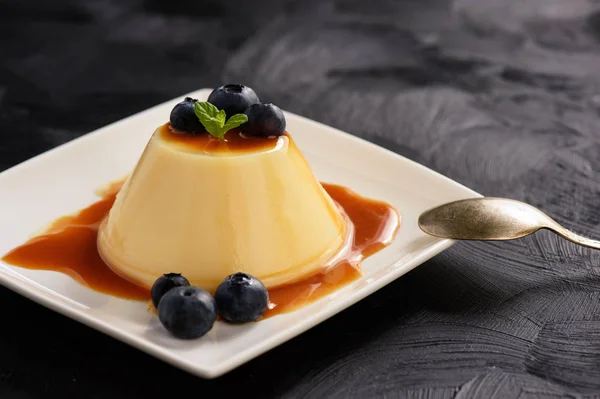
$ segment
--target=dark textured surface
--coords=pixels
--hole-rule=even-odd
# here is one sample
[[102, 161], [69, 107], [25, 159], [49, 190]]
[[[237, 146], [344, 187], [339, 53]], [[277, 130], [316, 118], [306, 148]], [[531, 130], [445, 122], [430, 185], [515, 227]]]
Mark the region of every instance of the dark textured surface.
[[[56, 1], [3, 0], [0, 4], [0, 170], [101, 126], [191, 90], [233, 80], [251, 84], [262, 97], [290, 110], [366, 138], [438, 171], [486, 195], [507, 196], [538, 206], [569, 228], [586, 235], [600, 237], [600, 3], [592, 0], [473, 0], [199, 1], [119, 0]], [[51, 396], [88, 398], [169, 397], [173, 390], [218, 391], [219, 397], [348, 398], [467, 398], [600, 397], [600, 253], [572, 245], [548, 233], [541, 233], [523, 240], [501, 243], [462, 243], [314, 329], [217, 380], [205, 381], [191, 376], [86, 327], [51, 312], [4, 289], [0, 289], [0, 399]]]

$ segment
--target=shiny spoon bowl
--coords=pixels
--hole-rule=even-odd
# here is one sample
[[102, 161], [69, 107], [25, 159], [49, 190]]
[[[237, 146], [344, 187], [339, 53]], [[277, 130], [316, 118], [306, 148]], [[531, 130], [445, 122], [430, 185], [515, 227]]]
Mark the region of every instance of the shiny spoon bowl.
[[510, 240], [520, 238], [532, 234], [541, 229], [547, 229], [572, 242], [589, 248], [600, 249], [600, 242], [578, 235], [563, 227], [540, 210], [525, 203], [509, 199], [488, 197], [455, 201], [427, 210], [419, 216], [418, 223], [420, 228], [423, 232], [436, 237], [460, 240]]

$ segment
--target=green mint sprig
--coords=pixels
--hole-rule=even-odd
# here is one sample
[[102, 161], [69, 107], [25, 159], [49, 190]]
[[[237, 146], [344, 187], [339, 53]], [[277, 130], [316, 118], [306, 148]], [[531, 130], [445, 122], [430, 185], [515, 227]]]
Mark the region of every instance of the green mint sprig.
[[237, 114], [233, 115], [228, 119], [226, 121], [226, 114], [224, 110], [220, 110], [212, 104], [208, 102], [201, 102], [197, 101], [194, 105], [194, 112], [209, 134], [221, 140], [222, 140], [228, 131], [241, 125], [248, 120], [247, 116], [244, 114]]

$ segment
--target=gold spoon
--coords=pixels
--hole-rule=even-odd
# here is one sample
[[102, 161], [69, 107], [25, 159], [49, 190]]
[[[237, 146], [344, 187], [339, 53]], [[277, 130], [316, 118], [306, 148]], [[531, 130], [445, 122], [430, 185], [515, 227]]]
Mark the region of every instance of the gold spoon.
[[538, 209], [525, 203], [510, 199], [487, 197], [450, 202], [426, 211], [419, 216], [418, 223], [422, 231], [433, 236], [461, 240], [510, 240], [520, 238], [531, 234], [541, 229], [547, 229], [570, 241], [589, 248], [600, 249], [600, 241], [593, 240], [576, 234], [563, 227]]

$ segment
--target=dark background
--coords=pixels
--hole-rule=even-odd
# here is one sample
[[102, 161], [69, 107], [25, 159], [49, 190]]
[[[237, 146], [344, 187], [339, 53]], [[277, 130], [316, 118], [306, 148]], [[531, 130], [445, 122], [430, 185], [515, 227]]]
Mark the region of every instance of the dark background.
[[[235, 81], [252, 86], [264, 100], [378, 143], [487, 195], [512, 197], [538, 206], [569, 228], [586, 235], [600, 237], [600, 3], [592, 0], [446, 0], [196, 1], [123, 0], [53, 1], [1, 0], [0, 5], [0, 171], [104, 125], [189, 91]], [[91, 329], [52, 312], [5, 289], [0, 289], [0, 398], [53, 397], [103, 398], [204, 397], [211, 389], [216, 397], [351, 398], [467, 398], [600, 397], [600, 253], [574, 246], [547, 232], [521, 240], [501, 243], [461, 243], [321, 325], [219, 379], [209, 382], [189, 375]]]

